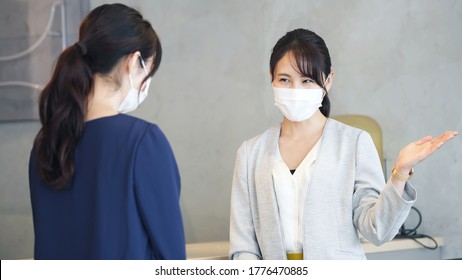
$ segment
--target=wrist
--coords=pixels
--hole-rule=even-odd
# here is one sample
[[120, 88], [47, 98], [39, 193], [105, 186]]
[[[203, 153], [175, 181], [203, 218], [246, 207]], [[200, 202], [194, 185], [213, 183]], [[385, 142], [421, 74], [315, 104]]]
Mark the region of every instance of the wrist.
[[[406, 168], [399, 170], [395, 165], [392, 169], [392, 176], [396, 179], [400, 181], [406, 181], [410, 179], [413, 175], [414, 174], [414, 170], [413, 168], [409, 169], [404, 169]], [[400, 170], [405, 170], [403, 171]]]
[[393, 169], [395, 169], [400, 174], [402, 174], [404, 176], [408, 176], [413, 170], [412, 166], [407, 166], [403, 164], [402, 164], [398, 161], [394, 164]]

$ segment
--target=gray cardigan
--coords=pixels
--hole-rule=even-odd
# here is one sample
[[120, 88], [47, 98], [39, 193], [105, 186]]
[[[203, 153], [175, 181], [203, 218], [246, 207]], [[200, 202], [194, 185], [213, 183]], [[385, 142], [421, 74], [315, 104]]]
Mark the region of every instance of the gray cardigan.
[[[390, 180], [385, 184], [379, 158], [371, 137], [367, 132], [346, 125], [329, 118], [324, 129], [321, 145], [312, 179], [307, 191], [303, 220], [303, 250], [305, 259], [366, 259], [360, 241], [358, 231], [373, 244], [379, 245], [393, 239], [404, 222], [416, 198], [416, 190], [407, 182], [402, 198]], [[241, 144], [237, 154], [232, 187], [230, 225], [230, 259], [286, 259], [275, 191], [271, 172], [280, 133], [280, 124]]]

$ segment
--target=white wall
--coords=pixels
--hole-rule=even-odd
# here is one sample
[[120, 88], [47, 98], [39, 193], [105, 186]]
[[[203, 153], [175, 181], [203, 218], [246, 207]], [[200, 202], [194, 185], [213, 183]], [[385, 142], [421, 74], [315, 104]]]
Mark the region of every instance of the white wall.
[[[439, 1], [364, 1], [242, 0], [192, 0], [134, 0], [125, 2], [138, 8], [151, 22], [161, 38], [164, 50], [163, 60], [159, 71], [154, 78], [149, 97], [135, 115], [159, 124], [170, 140], [179, 164], [182, 180], [182, 207], [187, 238], [187, 242], [202, 242], [228, 239], [229, 205], [231, 181], [236, 150], [243, 141], [254, 136], [279, 121], [280, 116], [273, 104], [268, 69], [270, 52], [277, 39], [293, 28], [302, 27], [311, 29], [324, 38], [330, 50], [336, 76], [331, 96], [333, 114], [356, 113], [371, 115], [382, 125], [384, 136], [384, 154], [392, 162], [402, 146], [428, 134], [435, 135], [447, 129], [462, 131], [462, 87], [458, 82], [461, 75], [462, 57], [459, 52], [462, 48], [462, 2], [445, 0]], [[423, 213], [423, 221], [418, 232], [445, 238], [443, 258], [462, 258], [462, 222], [460, 218], [462, 190], [462, 138], [459, 136], [428, 160], [418, 166], [412, 182], [418, 190], [418, 199], [415, 206]], [[21, 179], [5, 184], [11, 169], [5, 168], [13, 160], [2, 156], [6, 149], [28, 150], [30, 144], [23, 141], [2, 149], [0, 180], [2, 188], [12, 188], [27, 176], [26, 161], [14, 165]], [[10, 140], [23, 133], [19, 122], [13, 129], [8, 123], [7, 133]], [[13, 234], [2, 227], [2, 235]], [[92, 0], [93, 5], [109, 2]], [[2, 198], [1, 207], [7, 205]]]

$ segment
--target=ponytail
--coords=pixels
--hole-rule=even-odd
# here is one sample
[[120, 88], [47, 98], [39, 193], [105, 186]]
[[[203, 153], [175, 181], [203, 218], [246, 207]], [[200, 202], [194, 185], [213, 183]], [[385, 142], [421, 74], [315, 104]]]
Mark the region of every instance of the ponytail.
[[[82, 22], [79, 29], [79, 42], [67, 48], [59, 57], [50, 81], [42, 91], [39, 102], [39, 110], [42, 127], [35, 138], [33, 152], [36, 157], [38, 172], [41, 179], [51, 187], [58, 190], [62, 189], [69, 185], [73, 177], [75, 167], [74, 158], [75, 148], [83, 133], [89, 96], [92, 92], [94, 85], [93, 75], [110, 76], [121, 59], [137, 51], [141, 53], [142, 58], [153, 58], [152, 66], [146, 78], [153, 76], [160, 64], [162, 52], [160, 41], [150, 23], [144, 19], [139, 12], [122, 4], [105, 4], [96, 8], [89, 13]], [[116, 75], [114, 82], [116, 86], [120, 86]]]
[[35, 138], [33, 151], [37, 160], [38, 175], [49, 185], [56, 190], [64, 189], [71, 181], [74, 173], [74, 151], [84, 129], [88, 98], [93, 86], [93, 79], [92, 72], [86, 61], [86, 51], [84, 43], [78, 43], [67, 48], [59, 57], [51, 79], [41, 93], [39, 101], [39, 111], [42, 127]]
[[320, 108], [321, 113], [327, 118], [329, 117], [330, 113], [331, 105], [330, 100], [328, 96], [327, 90], [324, 89], [326, 93], [322, 101], [322, 106]]

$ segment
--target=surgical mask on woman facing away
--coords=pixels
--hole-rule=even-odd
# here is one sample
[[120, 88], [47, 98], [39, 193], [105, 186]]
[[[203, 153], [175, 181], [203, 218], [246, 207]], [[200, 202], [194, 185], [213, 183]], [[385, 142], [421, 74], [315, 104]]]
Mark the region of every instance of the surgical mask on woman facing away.
[[300, 122], [305, 120], [313, 116], [316, 111], [322, 106], [322, 102], [324, 95], [323, 88], [311, 89], [307, 89], [279, 88], [273, 87], [275, 101], [274, 105], [279, 108], [279, 109], [288, 120], [295, 122]]
[[[131, 75], [129, 75], [130, 90], [129, 90], [127, 95], [120, 105], [118, 109], [119, 113], [127, 113], [132, 111], [138, 108], [141, 103], [146, 99], [151, 81], [151, 77], [150, 77], [146, 80], [146, 84], [143, 90], [142, 91], [138, 91], [133, 85]], [[147, 76], [148, 74], [145, 64], [142, 58], [140, 58], [141, 63], [144, 71]]]

